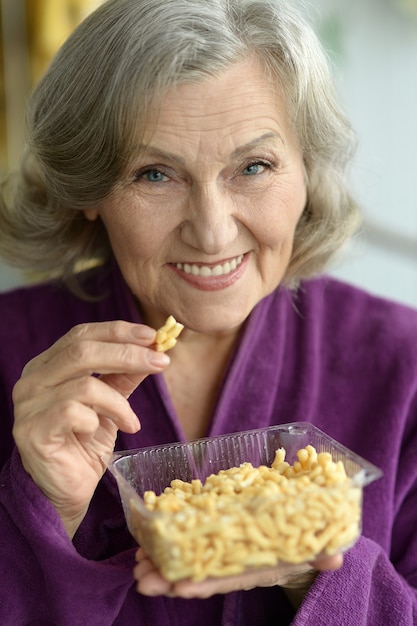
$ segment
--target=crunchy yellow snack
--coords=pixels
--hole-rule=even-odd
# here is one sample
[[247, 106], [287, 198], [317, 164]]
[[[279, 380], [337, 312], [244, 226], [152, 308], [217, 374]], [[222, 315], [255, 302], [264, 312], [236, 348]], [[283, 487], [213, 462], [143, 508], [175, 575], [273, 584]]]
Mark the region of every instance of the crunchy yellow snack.
[[160, 352], [165, 352], [172, 348], [176, 345], [177, 339], [184, 327], [182, 324], [178, 323], [171, 314], [167, 319], [163, 326], [157, 330], [155, 344], [155, 349]]
[[275, 566], [280, 562], [299, 563], [311, 560], [322, 554], [330, 555], [353, 543], [360, 533], [362, 491], [347, 476], [342, 462], [333, 462], [331, 454], [324, 452], [319, 453], [310, 445], [297, 452], [298, 459], [292, 466], [285, 461], [285, 449], [279, 449], [271, 466], [253, 467], [249, 462], [211, 475], [202, 483], [199, 479], [188, 482], [174, 479], [159, 497], [152, 490], [144, 493], [144, 503], [149, 510], [160, 515], [151, 515], [148, 519], [135, 517], [135, 503], [131, 503], [136, 539], [143, 545], [166, 579], [173, 581], [188, 578], [197, 581], [210, 577], [220, 577], [242, 573], [249, 568], [263, 568]]

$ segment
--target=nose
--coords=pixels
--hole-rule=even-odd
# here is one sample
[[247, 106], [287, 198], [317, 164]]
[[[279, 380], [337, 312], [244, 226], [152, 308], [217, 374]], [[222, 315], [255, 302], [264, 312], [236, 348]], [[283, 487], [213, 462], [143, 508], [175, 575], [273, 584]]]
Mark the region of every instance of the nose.
[[194, 185], [190, 193], [187, 204], [187, 214], [181, 228], [181, 235], [184, 242], [193, 247], [209, 255], [217, 254], [226, 249], [234, 240], [238, 233], [238, 226], [236, 216], [236, 208], [231, 193], [220, 188], [216, 181], [199, 185]]

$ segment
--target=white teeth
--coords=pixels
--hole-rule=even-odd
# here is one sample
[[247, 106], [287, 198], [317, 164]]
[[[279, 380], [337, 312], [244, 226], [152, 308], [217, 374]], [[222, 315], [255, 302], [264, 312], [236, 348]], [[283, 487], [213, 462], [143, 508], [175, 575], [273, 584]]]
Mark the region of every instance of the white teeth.
[[225, 263], [222, 265], [217, 265], [213, 267], [205, 266], [194, 265], [178, 263], [175, 265], [178, 269], [183, 271], [187, 274], [191, 274], [195, 276], [201, 276], [205, 277], [218, 276], [226, 275], [235, 270], [243, 261], [244, 255], [240, 255], [234, 259]]

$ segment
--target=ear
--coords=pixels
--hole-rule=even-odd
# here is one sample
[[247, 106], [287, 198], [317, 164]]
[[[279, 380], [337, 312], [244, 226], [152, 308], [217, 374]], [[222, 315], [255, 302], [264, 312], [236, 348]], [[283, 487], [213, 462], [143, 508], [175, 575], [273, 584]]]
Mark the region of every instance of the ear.
[[84, 214], [87, 220], [92, 221], [93, 221], [97, 220], [99, 216], [99, 212], [97, 208], [90, 208], [92, 209], [88, 209], [84, 210]]

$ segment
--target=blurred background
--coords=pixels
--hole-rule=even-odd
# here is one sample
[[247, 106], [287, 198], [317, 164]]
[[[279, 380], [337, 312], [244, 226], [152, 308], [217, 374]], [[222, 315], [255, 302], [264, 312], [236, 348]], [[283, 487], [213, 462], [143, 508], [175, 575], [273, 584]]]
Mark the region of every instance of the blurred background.
[[[327, 50], [333, 66], [335, 78], [340, 97], [358, 135], [359, 147], [351, 175], [352, 188], [363, 209], [364, 221], [362, 229], [329, 270], [333, 274], [377, 294], [417, 307], [417, 0], [314, 0], [314, 4], [303, 0], [288, 0], [300, 5], [315, 27]], [[51, 57], [78, 22], [100, 4], [100, 0], [0, 0], [1, 43], [0, 52], [0, 170], [2, 175], [17, 165], [24, 140], [24, 110], [26, 96], [47, 66]], [[18, 273], [0, 264], [0, 292], [23, 282]]]

